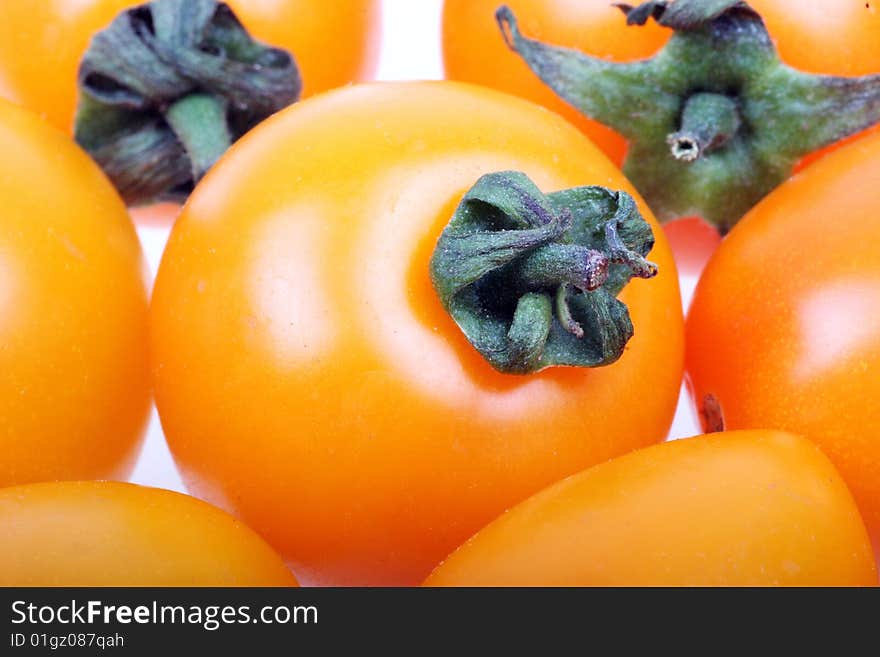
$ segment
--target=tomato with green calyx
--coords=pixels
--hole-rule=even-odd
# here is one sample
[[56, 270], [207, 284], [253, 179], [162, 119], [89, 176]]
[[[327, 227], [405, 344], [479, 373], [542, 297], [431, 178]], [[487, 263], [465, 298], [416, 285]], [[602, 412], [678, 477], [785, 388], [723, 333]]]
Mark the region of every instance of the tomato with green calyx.
[[598, 466], [563, 481], [530, 498], [491, 523], [442, 563], [425, 582], [430, 586], [876, 586], [877, 574], [867, 533], [852, 498], [840, 476], [817, 447], [801, 437], [769, 431], [753, 431], [694, 438], [651, 447]]
[[297, 582], [282, 561], [260, 537], [232, 517], [200, 501], [181, 494], [122, 483], [90, 482], [32, 484], [0, 490], [0, 586], [85, 587], [296, 586]]
[[[515, 11], [503, 5], [496, 15], [509, 45], [550, 88], [587, 116], [615, 130], [630, 143], [624, 170], [663, 222], [697, 214], [725, 232], [762, 197], [787, 178], [802, 157], [875, 124], [880, 116], [880, 77], [845, 78], [805, 74], [789, 66], [841, 76], [880, 70], [880, 53], [872, 36], [879, 20], [861, 3], [829, 3], [824, 12], [835, 14], [835, 21], [815, 20], [819, 11], [802, 5], [769, 0], [753, 2], [756, 10], [767, 14], [769, 31], [760, 16], [745, 4], [732, 0], [710, 3], [699, 0], [679, 0], [674, 3], [650, 1], [636, 7], [622, 6], [631, 24], [643, 25], [654, 22], [674, 30], [668, 43], [652, 59], [618, 62], [580, 52], [565, 36], [573, 27], [566, 28], [557, 43], [555, 29], [530, 31], [519, 27], [518, 16], [527, 22], [530, 13], [546, 14], [527, 4]], [[642, 27], [631, 27], [631, 41], [654, 45], [654, 37]], [[819, 63], [812, 34], [822, 43], [833, 42]], [[465, 18], [452, 14], [446, 31], [452, 35]], [[478, 53], [484, 46], [463, 38]], [[780, 43], [781, 61], [774, 40]]]
[[[378, 54], [379, 3], [375, 0], [321, 2], [314, 0], [153, 0], [4, 0], [0, 5], [0, 94], [43, 114], [65, 131], [74, 127], [78, 142], [99, 162], [129, 205], [140, 206], [163, 200], [181, 203], [193, 186], [234, 140], [262, 119], [299, 98], [370, 76]], [[165, 221], [176, 213], [167, 209], [147, 212]]]
[[683, 353], [680, 299], [674, 262], [653, 218], [623, 176], [575, 128], [539, 107], [490, 90], [450, 82], [356, 86], [301, 103], [278, 114], [245, 137], [199, 185], [174, 228], [158, 274], [151, 314], [156, 400], [169, 444], [190, 491], [235, 512], [270, 541], [306, 581], [327, 584], [416, 584], [443, 556], [504, 509], [552, 482], [597, 462], [665, 438], [677, 403]]
[[0, 487], [56, 479], [127, 478], [138, 454], [149, 412], [148, 312], [144, 262], [138, 239], [122, 201], [94, 163], [67, 137], [30, 113], [0, 100], [0, 252]]

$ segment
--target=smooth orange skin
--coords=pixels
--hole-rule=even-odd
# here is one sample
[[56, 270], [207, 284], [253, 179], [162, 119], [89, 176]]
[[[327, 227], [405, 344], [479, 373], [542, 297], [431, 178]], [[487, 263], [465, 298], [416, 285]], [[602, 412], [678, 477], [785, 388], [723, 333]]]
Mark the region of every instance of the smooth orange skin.
[[149, 410], [148, 315], [144, 262], [138, 238], [121, 199], [94, 163], [67, 137], [32, 114], [0, 100], [0, 229], [0, 487], [56, 479], [127, 478], [140, 448]]
[[[622, 163], [626, 150], [625, 140], [618, 134], [586, 118], [552, 92], [504, 42], [493, 15], [498, 7], [505, 3], [515, 12], [525, 35], [551, 44], [576, 49], [591, 55], [615, 61], [632, 61], [650, 57], [665, 44], [671, 32], [651, 21], [645, 26], [627, 27], [625, 17], [609, 0], [444, 0], [443, 41], [446, 76], [450, 79], [478, 83], [524, 97], [560, 113], [583, 130], [615, 163]], [[861, 0], [749, 0], [749, 4], [761, 13], [784, 61], [794, 67], [808, 72], [851, 76], [880, 72], [880, 9]]]
[[547, 191], [597, 183], [634, 192], [618, 170], [572, 126], [542, 108], [488, 89], [442, 82], [363, 85], [323, 95], [278, 114], [238, 143], [199, 186], [175, 226], [158, 275], [152, 309], [152, 340], [157, 401], [167, 439], [189, 488], [199, 496], [234, 511], [275, 545], [304, 581], [321, 584], [418, 584], [441, 558], [504, 509], [550, 483], [590, 465], [666, 437], [676, 404], [682, 364], [681, 308], [675, 266], [661, 232], [643, 203], [641, 208], [659, 236], [651, 257], [661, 267], [658, 279], [633, 282], [622, 295], [632, 312], [637, 334], [620, 362], [598, 371], [555, 368], [527, 378], [497, 374], [469, 344], [441, 306], [428, 276], [428, 263], [437, 238], [466, 190], [485, 172], [522, 169]]
[[687, 325], [688, 369], [694, 397], [699, 404], [710, 394], [719, 399], [726, 426], [734, 429], [767, 427], [798, 432], [819, 444], [840, 470], [859, 503], [876, 545], [880, 546], [880, 274], [880, 135], [873, 135], [838, 150], [791, 179], [756, 207], [729, 235], [710, 262], [697, 289]]
[[754, 431], [711, 435], [652, 447], [595, 467], [555, 485], [509, 511], [480, 532], [439, 566], [424, 584], [430, 586], [875, 586], [877, 578], [870, 542], [857, 509], [841, 477], [818, 448], [805, 439], [785, 433]]
[[[141, 4], [146, 0], [1, 0], [0, 5], [0, 95], [43, 115], [61, 129], [71, 131], [77, 100], [76, 80], [79, 63], [93, 35], [105, 27], [124, 9]], [[377, 0], [226, 0], [255, 38], [293, 53], [301, 70], [306, 96], [372, 76], [378, 57], [381, 6]]]
[[260, 537], [233, 517], [196, 499], [174, 492], [120, 483], [70, 482], [33, 485], [0, 489], [0, 586], [50, 586], [112, 587], [125, 586], [171, 587], [297, 586], [297, 581], [282, 561]]

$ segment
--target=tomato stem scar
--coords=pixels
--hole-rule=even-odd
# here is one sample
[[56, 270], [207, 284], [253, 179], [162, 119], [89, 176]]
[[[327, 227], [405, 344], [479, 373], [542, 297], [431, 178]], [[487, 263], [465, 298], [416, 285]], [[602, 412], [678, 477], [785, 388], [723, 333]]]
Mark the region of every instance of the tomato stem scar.
[[800, 158], [880, 122], [880, 74], [852, 78], [806, 74], [783, 64], [760, 16], [744, 2], [733, 0], [653, 0], [634, 6], [618, 3], [629, 25], [643, 25], [650, 19], [675, 31], [665, 47], [650, 59], [618, 64], [573, 50], [546, 44], [523, 36], [512, 9], [502, 5], [495, 14], [505, 41], [546, 85], [585, 115], [616, 130], [630, 141], [624, 170], [661, 221], [698, 214], [726, 233], [751, 207], [791, 175]]
[[466, 195], [439, 240], [430, 264], [433, 284], [443, 304], [474, 347], [499, 372], [526, 375], [553, 366], [599, 367], [618, 361], [634, 332], [627, 307], [616, 297], [633, 277], [652, 278], [658, 274], [657, 266], [645, 259], [655, 243], [653, 233], [630, 195], [600, 187], [582, 187], [544, 195], [524, 173], [502, 172], [483, 176]]
[[75, 139], [100, 164], [130, 206], [164, 200], [183, 202], [204, 174], [234, 142], [257, 123], [297, 100], [302, 86], [296, 62], [288, 52], [253, 41], [227, 4], [213, 0], [157, 0], [123, 11], [106, 29], [96, 34], [80, 65], [79, 78], [80, 98], [75, 127]]

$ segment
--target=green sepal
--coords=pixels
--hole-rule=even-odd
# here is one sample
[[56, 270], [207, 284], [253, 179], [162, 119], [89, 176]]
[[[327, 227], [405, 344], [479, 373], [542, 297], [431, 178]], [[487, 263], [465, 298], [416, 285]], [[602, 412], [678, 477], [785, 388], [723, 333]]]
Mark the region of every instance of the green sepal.
[[95, 35], [81, 63], [79, 74], [80, 101], [75, 126], [75, 138], [100, 164], [128, 203], [134, 205], [163, 200], [184, 201], [193, 187], [231, 144], [262, 120], [297, 100], [302, 86], [295, 60], [288, 52], [253, 41], [227, 4], [212, 0], [157, 0], [122, 12], [106, 29]]
[[526, 374], [554, 366], [599, 367], [618, 361], [634, 332], [627, 307], [616, 297], [634, 276], [649, 278], [657, 275], [657, 267], [645, 259], [654, 244], [653, 233], [630, 195], [598, 187], [583, 187], [545, 194], [525, 175], [515, 171], [485, 175], [467, 193], [440, 238], [431, 261], [431, 278], [441, 301], [471, 343], [495, 369], [505, 373]]

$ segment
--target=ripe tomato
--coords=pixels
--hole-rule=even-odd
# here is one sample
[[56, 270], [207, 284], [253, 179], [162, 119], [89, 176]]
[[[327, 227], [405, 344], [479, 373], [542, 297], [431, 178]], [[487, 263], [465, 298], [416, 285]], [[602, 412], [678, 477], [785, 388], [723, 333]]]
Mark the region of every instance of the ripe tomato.
[[127, 478], [138, 452], [149, 410], [148, 314], [143, 261], [138, 240], [123, 203], [97, 167], [73, 142], [37, 117], [0, 100], [0, 194], [3, 210], [0, 214], [0, 455], [0, 486], [55, 479]]
[[758, 430], [701, 437], [648, 448], [593, 468], [557, 484], [517, 506], [485, 528], [438, 567], [425, 584], [431, 586], [818, 586], [876, 586], [877, 575], [867, 534], [851, 495], [837, 472], [816, 447], [798, 436]]
[[0, 489], [0, 586], [296, 586], [295, 578], [268, 545], [252, 531], [223, 512], [193, 498], [168, 491], [118, 483], [71, 482], [33, 485]]
[[[631, 61], [649, 57], [663, 46], [671, 32], [650, 20], [644, 27], [627, 27], [624, 15], [607, 0], [444, 0], [444, 57], [447, 78], [478, 83], [522, 96], [560, 113], [578, 126], [617, 164], [622, 163], [627, 148], [623, 137], [582, 115], [560, 98], [533, 73], [519, 55], [507, 49], [493, 15], [500, 5], [507, 4], [515, 13], [525, 34], [543, 42], [576, 49], [592, 55], [618, 61]], [[749, 4], [761, 13], [784, 61], [791, 66], [808, 72], [852, 76], [880, 72], [880, 41], [876, 38], [880, 25], [880, 11], [861, 0], [814, 0], [808, 3], [791, 0], [750, 0]], [[668, 224], [668, 235], [680, 266], [688, 273], [699, 273], [719, 241], [715, 230], [694, 217]], [[826, 149], [807, 158], [805, 162], [813, 161], [832, 149]]]
[[560, 118], [524, 101], [485, 89], [450, 83], [407, 83], [353, 87], [307, 101], [278, 114], [243, 139], [201, 183], [176, 224], [158, 274], [152, 310], [152, 340], [157, 401], [168, 441], [191, 491], [237, 513], [280, 551], [300, 576], [321, 584], [410, 584], [420, 582], [440, 558], [505, 508], [567, 474], [666, 437], [678, 395], [682, 354], [679, 293], [674, 263], [661, 235], [650, 257], [661, 267], [658, 279], [632, 281], [621, 296], [631, 311], [636, 334], [620, 362], [598, 370], [553, 367], [533, 376], [500, 375], [473, 349], [441, 305], [428, 274], [432, 251], [465, 192], [485, 173], [514, 169], [527, 173], [545, 192], [593, 183], [633, 191], [629, 184], [598, 150]]
[[[107, 26], [118, 13], [130, 7], [144, 4], [145, 0], [1, 0], [0, 5], [0, 94], [43, 115], [63, 130], [71, 130], [77, 97], [76, 80], [79, 62], [94, 33]], [[377, 59], [380, 9], [378, 0], [226, 0], [255, 38], [293, 52], [304, 79], [304, 94], [308, 95], [371, 76]]]
[[795, 431], [817, 442], [839, 468], [858, 501], [876, 545], [880, 544], [880, 376], [880, 223], [880, 135], [873, 135], [836, 151], [786, 183], [752, 211], [727, 238], [709, 264], [698, 287], [688, 322], [688, 369], [695, 399], [708, 426], [722, 425], [734, 429], [767, 427]]

